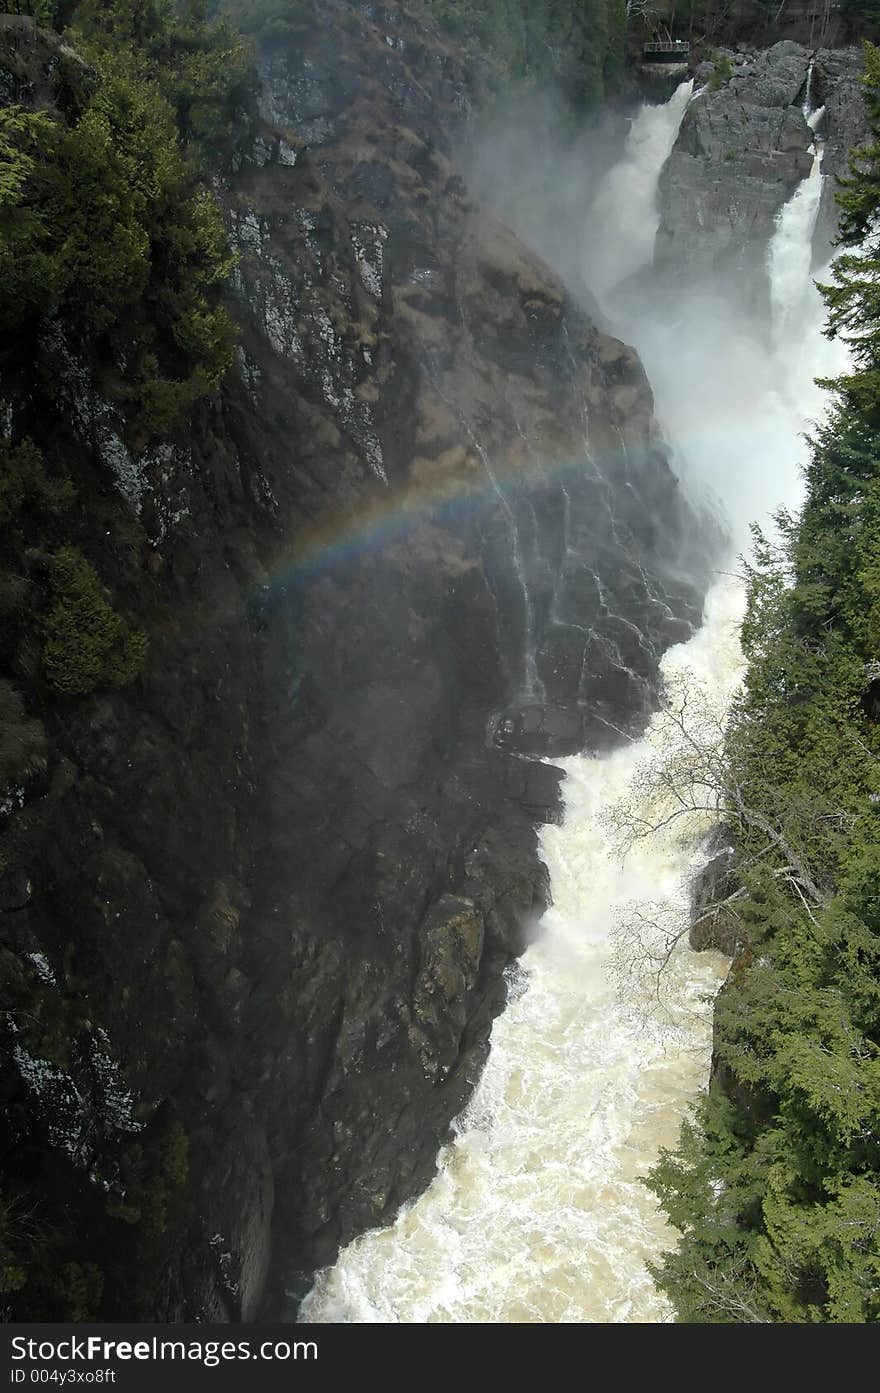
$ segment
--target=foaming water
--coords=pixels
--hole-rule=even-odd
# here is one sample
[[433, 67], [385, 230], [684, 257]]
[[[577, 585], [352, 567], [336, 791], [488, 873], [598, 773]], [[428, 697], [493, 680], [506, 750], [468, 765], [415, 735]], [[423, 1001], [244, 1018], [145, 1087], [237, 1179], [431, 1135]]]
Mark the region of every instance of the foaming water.
[[[683, 919], [687, 912], [686, 881], [694, 859], [693, 827], [637, 847], [622, 865], [605, 818], [664, 740], [660, 717], [643, 740], [597, 760], [566, 759], [565, 822], [542, 830], [541, 849], [551, 874], [554, 903], [542, 922], [540, 937], [521, 960], [521, 992], [494, 1025], [491, 1054], [473, 1101], [457, 1124], [457, 1140], [442, 1154], [439, 1173], [431, 1187], [386, 1230], [371, 1232], [349, 1246], [337, 1266], [320, 1275], [301, 1313], [306, 1321], [384, 1322], [658, 1321], [669, 1315], [643, 1264], [670, 1240], [654, 1202], [637, 1178], [662, 1144], [673, 1144], [684, 1107], [706, 1077], [710, 1040], [709, 1003], [727, 962], [717, 954], [695, 954], [683, 945], [673, 960], [667, 1004], [617, 999], [611, 968], [614, 925], [638, 903], [653, 913], [657, 902]], [[711, 594], [704, 627], [690, 643], [667, 653], [663, 669], [673, 690], [687, 672], [697, 677], [723, 706], [742, 667], [737, 639], [742, 597], [729, 581]]]
[[633, 120], [627, 137], [623, 158], [608, 173], [598, 186], [589, 221], [595, 232], [589, 239], [589, 265], [585, 273], [586, 282], [598, 297], [650, 262], [660, 219], [657, 197], [657, 178], [672, 150], [685, 111], [693, 91], [693, 80], [680, 84], [668, 103], [661, 106], [645, 105]]
[[768, 258], [773, 332], [776, 344], [784, 350], [788, 345], [797, 343], [797, 336], [812, 327], [815, 313], [815, 287], [810, 277], [812, 238], [818, 215], [822, 192], [822, 145], [813, 146], [813, 160], [810, 174], [802, 182], [777, 219], [776, 233], [771, 242]]
[[[655, 1322], [672, 1318], [645, 1267], [673, 1238], [640, 1178], [677, 1135], [681, 1117], [707, 1079], [711, 1047], [711, 1001], [728, 963], [717, 954], [694, 954], [682, 937], [670, 960], [662, 1002], [655, 999], [647, 977], [618, 992], [616, 947], [627, 924], [643, 921], [642, 941], [661, 949], [670, 930], [687, 927], [688, 887], [707, 825], [677, 823], [633, 847], [622, 862], [612, 833], [614, 808], [629, 803], [653, 821], [663, 810], [643, 807], [644, 770], [662, 758], [669, 726], [660, 713], [642, 739], [599, 759], [566, 759], [565, 821], [540, 834], [555, 901], [512, 979], [512, 1002], [494, 1025], [489, 1062], [430, 1188], [386, 1229], [368, 1233], [347, 1247], [336, 1266], [320, 1274], [301, 1311], [305, 1321], [502, 1322], [536, 1321]], [[710, 289], [674, 306], [641, 295], [639, 315], [623, 329], [645, 360], [664, 434], [679, 445], [675, 464], [693, 489], [707, 490], [721, 500], [741, 545], [750, 519], [799, 502], [804, 430], [825, 405], [811, 378], [843, 370], [845, 358], [822, 338], [823, 306], [810, 278], [810, 244], [822, 181], [818, 156], [810, 175], [780, 215], [766, 262], [775, 320], [770, 334]], [[688, 643], [668, 651], [661, 665], [668, 694], [699, 687], [698, 719], [717, 732], [743, 670], [738, 638], [744, 595], [737, 579], [722, 575], [708, 597], [703, 627]], [[667, 108], [646, 108], [635, 123], [621, 176], [607, 180], [609, 217], [629, 205], [653, 220], [650, 244], [626, 221], [625, 254], [606, 266], [606, 286], [648, 264], [653, 243], [657, 182], [690, 94], [680, 88]]]
[[809, 243], [805, 254], [767, 253], [772, 300], [781, 312], [770, 331], [743, 315], [734, 302], [711, 289], [696, 293], [683, 305], [624, 324], [624, 333], [639, 351], [655, 395], [655, 409], [666, 439], [674, 444], [674, 464], [691, 497], [705, 497], [727, 517], [735, 552], [749, 545], [749, 523], [756, 521], [766, 528], [773, 512], [782, 505], [796, 509], [801, 502], [806, 448], [802, 435], [827, 409], [827, 394], [815, 384], [815, 377], [833, 377], [847, 369], [846, 348], [823, 337], [824, 305], [809, 272]]
[[825, 306], [815, 282], [829, 279], [828, 269], [811, 275], [812, 240], [822, 194], [821, 146], [815, 147], [811, 171], [779, 214], [765, 258], [770, 304], [770, 326], [744, 308], [733, 286], [696, 284], [675, 298], [643, 289], [636, 314], [626, 300], [614, 304], [622, 335], [636, 346], [654, 391], [656, 413], [666, 438], [673, 446], [675, 467], [692, 497], [707, 497], [727, 518], [735, 551], [749, 546], [749, 525], [756, 520], [764, 529], [778, 507], [798, 508], [802, 498], [805, 433], [827, 408], [827, 393], [815, 383], [817, 378], [834, 377], [848, 369], [847, 347], [824, 337]]

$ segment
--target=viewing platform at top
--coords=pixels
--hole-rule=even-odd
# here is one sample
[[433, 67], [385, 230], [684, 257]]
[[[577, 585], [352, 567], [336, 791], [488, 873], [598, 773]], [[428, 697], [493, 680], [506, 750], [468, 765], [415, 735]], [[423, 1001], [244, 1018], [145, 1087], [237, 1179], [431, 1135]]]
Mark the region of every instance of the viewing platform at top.
[[646, 42], [643, 47], [642, 56], [642, 62], [670, 64], [686, 63], [688, 61], [690, 45], [688, 41], [680, 40], [662, 40], [658, 41]]

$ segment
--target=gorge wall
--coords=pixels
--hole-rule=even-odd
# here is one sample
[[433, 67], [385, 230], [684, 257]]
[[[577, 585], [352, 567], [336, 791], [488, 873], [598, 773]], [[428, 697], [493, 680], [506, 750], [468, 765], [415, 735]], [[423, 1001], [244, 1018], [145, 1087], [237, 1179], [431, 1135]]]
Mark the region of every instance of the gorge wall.
[[[238, 156], [211, 176], [238, 259], [228, 297], [239, 331], [236, 369], [177, 432], [135, 442], [105, 384], [116, 367], [49, 315], [26, 362], [16, 342], [0, 344], [3, 446], [30, 439], [77, 483], [76, 544], [151, 641], [143, 671], [129, 685], [58, 698], [13, 621], [29, 592], [28, 576], [2, 578], [0, 925], [5, 1208], [0, 1243], [15, 1253], [3, 1309], [22, 1317], [235, 1320], [291, 1313], [312, 1272], [362, 1229], [386, 1221], [432, 1177], [438, 1145], [472, 1090], [506, 994], [505, 973], [547, 900], [535, 825], [559, 818], [559, 771], [528, 757], [600, 749], [641, 728], [656, 701], [660, 655], [695, 628], [720, 533], [684, 499], [653, 418], [652, 394], [640, 361], [591, 307], [589, 256], [564, 282], [529, 245], [550, 256], [538, 227], [473, 177], [485, 94], [483, 69], [428, 23], [399, 6], [326, 1], [312, 22], [260, 50], [258, 111], [241, 115]], [[801, 109], [811, 53], [783, 43], [745, 58], [689, 106], [661, 187], [658, 267], [670, 276], [753, 274], [777, 214], [809, 166], [809, 129]], [[0, 28], [0, 102], [64, 116], [79, 85], [101, 81], [61, 40], [9, 16]], [[855, 54], [820, 52], [812, 68], [816, 101], [826, 104], [827, 170], [837, 170], [858, 135]], [[555, 246], [574, 248], [593, 188], [575, 157], [567, 209]], [[22, 730], [46, 747], [45, 767], [19, 772]]]
[[[27, 364], [4, 344], [1, 390], [6, 441], [34, 440], [48, 462], [64, 460], [86, 504], [77, 515], [77, 545], [150, 637], [148, 661], [134, 683], [81, 698], [51, 696], [30, 648], [4, 640], [10, 687], [46, 740], [45, 769], [14, 780], [3, 796], [2, 913], [4, 1180], [21, 1213], [38, 1196], [40, 1225], [18, 1232], [8, 1311], [27, 1318], [234, 1319], [289, 1312], [309, 1273], [355, 1233], [388, 1217], [432, 1175], [437, 1145], [472, 1088], [506, 992], [503, 974], [547, 898], [534, 825], [558, 817], [558, 772], [520, 755], [596, 747], [642, 724], [655, 696], [658, 655], [697, 623], [708, 562], [653, 423], [651, 392], [635, 353], [590, 322], [552, 272], [466, 192], [454, 155], [463, 124], [480, 108], [480, 79], [451, 44], [399, 6], [325, 4], [319, 22], [260, 53], [261, 108], [234, 169], [213, 179], [239, 259], [229, 294], [240, 329], [237, 370], [178, 433], [135, 445], [101, 383], [109, 367], [49, 317]], [[97, 80], [58, 40], [17, 19], [2, 30], [4, 100], [64, 114], [72, 84]]]
[[[825, 109], [815, 131], [824, 147], [823, 172], [831, 176], [846, 174], [849, 150], [860, 143], [864, 135], [864, 111], [859, 82], [862, 65], [861, 49], [815, 50], [786, 39], [763, 51], [722, 52], [716, 62], [704, 62], [695, 73], [695, 89], [703, 89], [686, 112], [675, 147], [660, 179], [661, 220], [656, 243], [655, 266], [664, 275], [682, 274], [692, 280], [711, 276], [726, 287], [735, 282], [737, 296], [745, 289], [756, 309], [766, 302], [765, 256], [777, 215], [811, 169], [813, 134], [803, 108]], [[817, 265], [827, 262], [836, 225], [834, 177], [826, 180], [814, 246]]]

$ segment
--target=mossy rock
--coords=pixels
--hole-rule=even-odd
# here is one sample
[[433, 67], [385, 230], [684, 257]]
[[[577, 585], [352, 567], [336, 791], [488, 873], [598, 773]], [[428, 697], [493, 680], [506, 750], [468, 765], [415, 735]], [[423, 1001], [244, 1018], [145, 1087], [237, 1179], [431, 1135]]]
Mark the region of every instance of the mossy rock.
[[11, 785], [25, 782], [46, 767], [47, 751], [46, 733], [40, 721], [27, 715], [21, 695], [8, 681], [0, 680], [0, 794]]

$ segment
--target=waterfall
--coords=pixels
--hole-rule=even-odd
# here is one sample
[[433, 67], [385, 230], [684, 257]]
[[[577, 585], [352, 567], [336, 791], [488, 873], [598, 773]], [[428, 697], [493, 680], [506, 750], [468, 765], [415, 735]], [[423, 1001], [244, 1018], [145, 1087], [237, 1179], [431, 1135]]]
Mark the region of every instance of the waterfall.
[[[348, 1248], [335, 1268], [321, 1276], [302, 1311], [310, 1321], [662, 1321], [667, 1312], [643, 1265], [668, 1240], [653, 1200], [637, 1179], [660, 1145], [673, 1145], [685, 1101], [695, 1094], [707, 1070], [711, 1031], [703, 998], [716, 990], [725, 960], [684, 951], [675, 966], [674, 1017], [638, 1001], [621, 1004], [612, 977], [612, 929], [633, 901], [647, 907], [659, 899], [683, 917], [687, 911], [684, 874], [694, 860], [694, 845], [674, 839], [639, 849], [622, 869], [603, 821], [608, 808], [627, 794], [664, 735], [658, 721], [643, 742], [627, 746], [600, 760], [566, 759], [566, 818], [563, 826], [543, 829], [541, 850], [551, 873], [554, 904], [543, 920], [541, 936], [522, 959], [523, 990], [494, 1025], [491, 1055], [474, 1098], [458, 1125], [458, 1140], [441, 1155], [439, 1175], [424, 1196], [403, 1212], [393, 1227], [366, 1235]], [[670, 684], [694, 668], [721, 698], [738, 676], [738, 596], [716, 592], [705, 627], [684, 653], [672, 650], [663, 664]]]
[[480, 459], [508, 522], [513, 566], [522, 595], [524, 622], [523, 645], [523, 681], [520, 695], [525, 699], [543, 699], [544, 689], [537, 666], [536, 645], [536, 628], [534, 606], [523, 560], [519, 525], [514, 510], [499, 483], [488, 454], [472, 430], [462, 418], [464, 429]]
[[800, 333], [808, 330], [815, 317], [817, 292], [810, 276], [812, 260], [812, 239], [822, 197], [822, 145], [817, 142], [812, 146], [812, 164], [810, 172], [778, 215], [775, 232], [768, 253], [768, 272], [770, 283], [772, 325], [777, 347], [784, 351], [787, 344], [796, 344]]
[[[512, 1000], [494, 1027], [488, 1064], [430, 1188], [386, 1229], [366, 1234], [346, 1248], [335, 1267], [320, 1274], [301, 1314], [307, 1321], [504, 1322], [539, 1321], [665, 1321], [671, 1314], [644, 1265], [674, 1239], [640, 1180], [662, 1146], [674, 1144], [682, 1115], [707, 1078], [711, 1046], [710, 1000], [727, 966], [719, 954], [694, 954], [683, 939], [672, 954], [662, 1003], [635, 974], [621, 995], [615, 975], [632, 944], [658, 944], [687, 926], [689, 879], [699, 861], [700, 827], [672, 828], [633, 847], [622, 863], [611, 827], [614, 809], [629, 802], [649, 816], [659, 811], [640, 802], [668, 738], [668, 723], [658, 713], [641, 739], [600, 758], [565, 759], [565, 821], [541, 830], [542, 854], [550, 870], [553, 900], [536, 940], [510, 974]], [[822, 176], [817, 156], [811, 171], [779, 216], [768, 255], [774, 334], [748, 321], [712, 287], [694, 287], [687, 304], [640, 298], [640, 313], [623, 330], [644, 357], [663, 430], [677, 444], [676, 467], [693, 485], [708, 477], [741, 543], [750, 518], [798, 501], [803, 429], [823, 405], [811, 377], [840, 368], [839, 349], [821, 336], [822, 305], [810, 279], [811, 240]], [[737, 579], [723, 575], [707, 598], [703, 627], [689, 642], [668, 651], [661, 664], [668, 692], [701, 690], [697, 719], [716, 730], [743, 672], [738, 633], [744, 598]], [[667, 108], [646, 107], [632, 126], [638, 135], [606, 182], [605, 208], [618, 217], [625, 204], [648, 213], [688, 95], [680, 87]], [[607, 224], [604, 240], [627, 242], [612, 275], [626, 275], [651, 257], [639, 230]]]
[[587, 237], [588, 250], [584, 279], [600, 300], [605, 293], [650, 262], [660, 218], [657, 202], [657, 186], [662, 169], [671, 152], [693, 90], [693, 80], [680, 84], [670, 101], [662, 106], [645, 105], [632, 122], [622, 158], [601, 181], [592, 206], [590, 221], [592, 234]]
[[806, 79], [804, 98], [802, 104], [802, 109], [805, 119], [809, 120], [812, 110], [811, 94], [813, 73], [814, 69], [814, 59], [811, 58], [808, 65]]
[[543, 700], [545, 692], [537, 664], [536, 620], [534, 605], [525, 565], [519, 523], [514, 508], [500, 483], [488, 452], [482, 444], [460, 408], [444, 393], [439, 384], [436, 371], [428, 364], [428, 374], [435, 391], [446, 406], [458, 419], [465, 434], [480, 460], [507, 524], [510, 541], [510, 556], [512, 567], [522, 599], [523, 629], [523, 664], [521, 684], [517, 695], [523, 700]]

